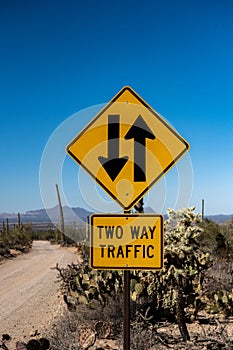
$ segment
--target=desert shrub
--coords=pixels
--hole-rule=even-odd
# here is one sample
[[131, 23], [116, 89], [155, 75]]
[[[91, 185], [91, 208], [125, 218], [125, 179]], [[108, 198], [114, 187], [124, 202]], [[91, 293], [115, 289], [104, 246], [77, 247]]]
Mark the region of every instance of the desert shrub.
[[76, 227], [76, 225], [66, 225], [65, 228], [66, 240], [68, 237], [75, 242], [79, 242], [85, 240], [86, 237], [85, 226], [80, 225]]
[[223, 233], [225, 240], [227, 248], [228, 257], [231, 259], [233, 251], [233, 215], [226, 223], [221, 225], [221, 232]]
[[16, 227], [14, 230], [7, 232], [2, 233], [0, 237], [0, 255], [5, 257], [10, 256], [10, 249], [12, 249], [17, 250], [23, 252], [28, 252], [32, 245], [32, 243], [31, 232], [28, 230], [23, 228], [23, 226], [20, 228]]
[[[190, 208], [179, 211], [168, 210], [168, 218], [165, 223], [164, 252], [164, 268], [159, 271], [131, 271], [131, 298], [134, 305], [134, 310], [141, 310], [143, 314], [149, 307], [149, 314], [154, 322], [160, 320], [167, 319], [172, 320], [176, 319], [179, 325], [183, 339], [189, 338], [185, 322], [185, 308], [192, 306], [196, 316], [198, 309], [204, 276], [204, 272], [211, 264], [210, 255], [202, 252], [198, 240], [202, 230], [198, 225], [200, 221], [200, 215], [194, 213], [194, 208]], [[108, 304], [108, 300], [116, 300], [122, 295], [123, 289], [122, 271], [102, 271], [92, 270], [89, 265], [89, 250], [86, 245], [80, 243], [78, 248], [82, 255], [83, 260], [81, 264], [73, 264], [65, 268], [61, 269], [57, 266], [60, 280], [64, 295], [64, 299], [69, 309], [74, 310], [78, 304], [83, 303], [91, 307], [99, 303], [104, 307]]]
[[200, 221], [200, 215], [194, 213], [194, 208], [190, 208], [179, 211], [168, 210], [168, 218], [165, 223], [164, 252], [164, 268], [159, 271], [136, 271], [132, 272], [131, 281], [131, 291], [133, 300], [144, 309], [150, 307], [152, 315], [156, 321], [163, 319], [167, 319], [171, 321], [176, 319], [183, 337], [186, 341], [189, 337], [185, 323], [185, 308], [191, 306], [194, 310], [194, 316], [196, 315], [200, 304], [201, 293], [205, 270], [209, 268], [211, 264], [210, 255], [202, 252], [198, 240], [202, 230], [198, 225]]
[[232, 236], [233, 230], [232, 218], [224, 224], [219, 224], [207, 218], [198, 223], [201, 229], [202, 227], [202, 232], [199, 238], [200, 245], [205, 251], [210, 253], [215, 259], [218, 258], [231, 259], [232, 254], [233, 250], [233, 240]]
[[31, 232], [31, 236], [32, 240], [41, 240], [56, 241], [56, 238], [57, 234], [56, 230], [52, 229], [48, 229], [44, 231], [38, 231], [34, 230]]

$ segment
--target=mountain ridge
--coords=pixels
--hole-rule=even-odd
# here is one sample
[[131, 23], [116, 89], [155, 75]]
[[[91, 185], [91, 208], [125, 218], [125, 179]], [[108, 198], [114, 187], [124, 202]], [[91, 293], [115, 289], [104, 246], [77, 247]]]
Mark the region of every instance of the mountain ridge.
[[[54, 207], [47, 209], [29, 210], [24, 213], [20, 213], [21, 223], [27, 223], [31, 222], [36, 223], [47, 222], [51, 222], [58, 223], [60, 220], [60, 216], [59, 209], [58, 205]], [[92, 213], [84, 208], [79, 207], [75, 207], [71, 208], [67, 206], [63, 206], [63, 212], [65, 223], [72, 223], [76, 221], [86, 221], [86, 217]], [[12, 213], [0, 213], [0, 222], [4, 221], [8, 218], [11, 223], [18, 223], [18, 214]]]
[[[50, 222], [59, 223], [59, 208], [57, 204], [56, 206], [48, 209], [29, 210], [24, 213], [20, 213], [21, 221], [26, 223], [33, 222], [37, 223], [46, 222]], [[86, 222], [86, 217], [93, 213], [81, 207], [73, 207], [63, 206], [63, 212], [65, 223], [72, 223], [80, 220]], [[233, 215], [233, 214], [216, 214], [214, 215], [206, 215], [205, 218], [207, 218], [220, 224], [224, 223], [230, 219]], [[0, 213], [0, 222], [4, 222], [7, 218], [11, 223], [18, 223], [18, 213], [9, 213], [3, 212], [5, 213]], [[145, 213], [150, 213], [152, 214], [156, 212], [150, 207], [145, 207]], [[164, 214], [165, 219], [168, 217]]]

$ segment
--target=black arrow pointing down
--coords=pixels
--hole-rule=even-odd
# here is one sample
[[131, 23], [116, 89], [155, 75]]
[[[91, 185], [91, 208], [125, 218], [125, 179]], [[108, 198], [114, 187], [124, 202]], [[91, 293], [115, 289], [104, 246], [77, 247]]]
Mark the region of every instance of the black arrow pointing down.
[[127, 156], [119, 158], [119, 123], [120, 115], [108, 115], [108, 157], [99, 156], [98, 158], [100, 162], [111, 179], [113, 181], [115, 180], [118, 175], [125, 165], [128, 160]]

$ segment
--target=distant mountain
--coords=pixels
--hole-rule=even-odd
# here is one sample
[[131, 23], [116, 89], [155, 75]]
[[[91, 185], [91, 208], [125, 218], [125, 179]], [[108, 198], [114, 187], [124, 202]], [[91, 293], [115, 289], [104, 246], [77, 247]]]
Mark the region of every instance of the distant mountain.
[[[209, 218], [208, 219], [213, 221], [219, 224], [221, 224], [226, 223], [232, 216], [233, 218], [233, 214], [218, 214], [214, 215], [206, 215], [205, 218]], [[155, 213], [155, 211], [150, 207], [145, 207], [144, 212], [147, 213]], [[164, 214], [164, 219], [166, 220], [168, 216], [167, 214]]]
[[[48, 222], [59, 223], [59, 208], [60, 207], [56, 206], [47, 210], [43, 209], [27, 211], [25, 213], [21, 213], [21, 222], [24, 223], [28, 222], [33, 223], [46, 223]], [[63, 206], [63, 211], [65, 223], [73, 223], [79, 221], [86, 222], [86, 217], [93, 213], [83, 208], [79, 207], [75, 207], [71, 208], [67, 206]], [[229, 215], [219, 214], [217, 215], [206, 215], [205, 217], [220, 224], [224, 223], [230, 219], [233, 215], [233, 214]], [[18, 219], [18, 214], [12, 213], [0, 213], [0, 223], [5, 222], [8, 217], [10, 223], [17, 223]], [[156, 212], [150, 207], [145, 207], [144, 212], [152, 214]], [[167, 219], [167, 215], [165, 213], [164, 217]]]
[[[28, 222], [33, 223], [49, 222], [58, 223], [59, 221], [59, 206], [54, 207], [46, 210], [42, 209], [30, 211], [26, 211], [26, 213], [20, 213], [21, 218], [21, 222], [24, 223]], [[86, 217], [92, 213], [82, 208], [78, 207], [71, 208], [67, 206], [63, 206], [63, 212], [65, 223], [72, 223], [78, 221], [82, 221], [86, 222]], [[2, 213], [0, 216], [0, 222], [6, 221], [7, 217], [11, 223], [17, 223], [18, 219], [18, 214]]]
[[226, 223], [233, 215], [233, 214], [225, 215], [227, 214], [220, 214], [216, 215], [210, 215], [204, 216], [207, 218], [219, 224]]
[[150, 207], [145, 207], [144, 210], [145, 213], [149, 214], [153, 214], [156, 212]]

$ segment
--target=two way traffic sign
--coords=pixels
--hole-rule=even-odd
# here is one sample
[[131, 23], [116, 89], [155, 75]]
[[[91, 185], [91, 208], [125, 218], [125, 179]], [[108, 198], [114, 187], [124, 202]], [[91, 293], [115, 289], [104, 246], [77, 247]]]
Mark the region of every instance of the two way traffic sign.
[[67, 147], [68, 154], [91, 175], [98, 184], [117, 202], [126, 210], [128, 210], [139, 201], [142, 196], [188, 151], [189, 147], [188, 143], [155, 111], [130, 87], [124, 87], [93, 119], [71, 142]]
[[90, 216], [91, 237], [90, 235], [91, 247], [91, 267], [95, 269], [161, 269], [163, 266], [163, 235], [164, 227], [162, 215], [141, 214], [118, 214], [114, 215], [94, 214]]

